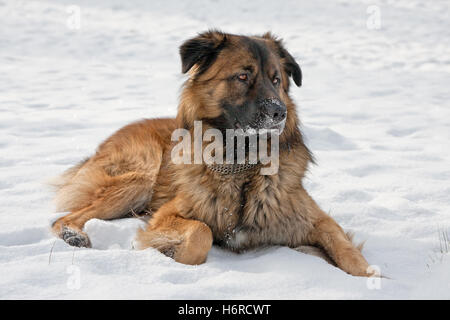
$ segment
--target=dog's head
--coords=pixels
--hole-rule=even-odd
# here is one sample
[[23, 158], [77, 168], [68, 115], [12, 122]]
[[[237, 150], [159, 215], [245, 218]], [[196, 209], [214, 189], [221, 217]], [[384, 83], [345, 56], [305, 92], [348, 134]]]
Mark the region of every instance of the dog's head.
[[297, 86], [301, 86], [302, 74], [299, 65], [283, 46], [281, 42], [268, 33], [261, 36], [244, 36], [228, 34], [216, 31], [209, 31], [185, 42], [180, 48], [183, 73], [189, 73], [190, 77], [185, 87], [180, 105], [182, 116], [182, 125], [186, 128], [190, 128], [195, 120], [200, 120], [217, 129], [241, 129], [245, 130], [276, 129], [283, 130], [290, 116], [296, 124], [295, 108], [288, 95], [291, 76]]

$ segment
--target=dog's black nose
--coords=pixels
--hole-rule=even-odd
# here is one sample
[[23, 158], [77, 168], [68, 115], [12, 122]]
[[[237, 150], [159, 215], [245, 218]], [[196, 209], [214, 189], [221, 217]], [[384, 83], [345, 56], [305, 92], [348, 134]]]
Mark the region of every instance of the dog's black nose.
[[286, 119], [287, 113], [287, 109], [285, 105], [279, 100], [275, 98], [269, 98], [262, 101], [263, 112], [271, 119], [276, 123], [280, 122]]

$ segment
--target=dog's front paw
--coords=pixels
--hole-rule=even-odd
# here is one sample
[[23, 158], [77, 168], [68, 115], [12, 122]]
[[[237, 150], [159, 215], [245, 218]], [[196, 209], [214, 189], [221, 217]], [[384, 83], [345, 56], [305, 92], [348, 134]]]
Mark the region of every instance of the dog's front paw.
[[336, 262], [339, 268], [340, 268], [351, 275], [356, 276], [370, 277], [375, 275], [373, 270], [370, 267], [368, 263], [357, 248], [349, 248], [342, 251], [336, 258]]

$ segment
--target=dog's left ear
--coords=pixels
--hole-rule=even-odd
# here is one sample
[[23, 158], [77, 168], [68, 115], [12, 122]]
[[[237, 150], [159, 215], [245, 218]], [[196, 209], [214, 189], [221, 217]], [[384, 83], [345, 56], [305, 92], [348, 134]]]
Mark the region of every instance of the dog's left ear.
[[288, 76], [292, 77], [296, 85], [299, 87], [302, 85], [302, 72], [300, 67], [292, 56], [284, 47], [281, 39], [278, 39], [269, 32], [268, 32], [261, 36], [265, 39], [272, 40], [275, 44], [277, 48], [278, 54], [282, 61], [285, 71]]
[[285, 71], [286, 71], [288, 75], [292, 77], [296, 85], [299, 87], [302, 85], [302, 72], [300, 67], [293, 57], [292, 56], [286, 49], [282, 48], [280, 56], [285, 59], [284, 63]]
[[212, 65], [221, 49], [223, 48], [227, 39], [227, 35], [219, 31], [212, 30], [200, 34], [196, 37], [188, 40], [181, 45], [180, 49], [180, 53], [182, 64], [182, 73], [188, 72], [194, 65], [197, 66], [196, 73], [198, 75], [204, 72]]

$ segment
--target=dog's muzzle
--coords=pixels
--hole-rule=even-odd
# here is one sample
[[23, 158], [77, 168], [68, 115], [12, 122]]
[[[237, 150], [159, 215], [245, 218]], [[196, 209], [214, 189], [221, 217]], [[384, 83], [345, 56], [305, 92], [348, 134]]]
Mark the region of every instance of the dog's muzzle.
[[259, 127], [261, 129], [274, 130], [274, 129], [278, 130], [279, 135], [284, 130], [285, 124], [287, 117], [287, 109], [285, 105], [279, 99], [273, 98], [268, 98], [260, 102], [261, 110], [261, 117]]
[[262, 113], [266, 116], [267, 120], [271, 121], [274, 125], [276, 125], [286, 120], [287, 114], [287, 109], [285, 105], [279, 100], [275, 98], [267, 98], [269, 99], [264, 99], [260, 104], [262, 108]]

